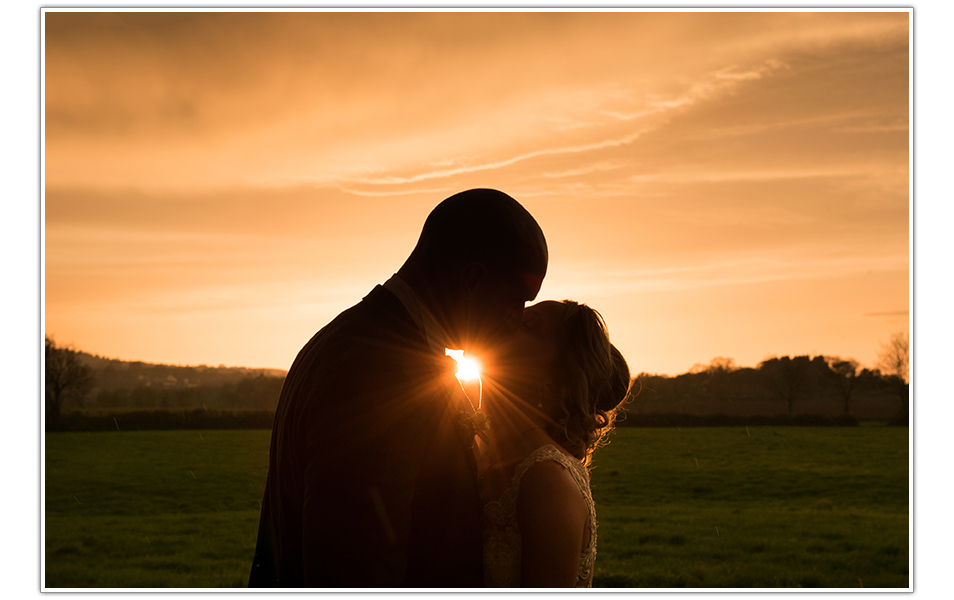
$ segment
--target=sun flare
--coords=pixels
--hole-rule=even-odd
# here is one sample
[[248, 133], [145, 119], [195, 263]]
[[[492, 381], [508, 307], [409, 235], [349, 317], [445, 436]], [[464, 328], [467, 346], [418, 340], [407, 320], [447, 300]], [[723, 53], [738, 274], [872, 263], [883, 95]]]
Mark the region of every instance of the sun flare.
[[465, 357], [463, 350], [457, 350], [445, 349], [445, 354], [455, 359], [458, 365], [458, 369], [456, 374], [458, 378], [463, 381], [468, 381], [480, 378], [480, 363], [475, 359], [469, 357]]

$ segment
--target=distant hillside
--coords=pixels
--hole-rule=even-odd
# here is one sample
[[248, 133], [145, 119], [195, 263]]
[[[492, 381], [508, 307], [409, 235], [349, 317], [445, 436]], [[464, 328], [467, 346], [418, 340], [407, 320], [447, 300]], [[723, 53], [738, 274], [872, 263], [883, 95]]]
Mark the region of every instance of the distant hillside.
[[205, 387], [236, 383], [242, 379], [263, 377], [283, 379], [287, 372], [283, 370], [275, 369], [217, 366], [211, 367], [205, 365], [191, 366], [182, 366], [113, 359], [78, 351], [78, 356], [81, 362], [93, 369], [97, 390], [111, 390], [144, 387], [166, 389]]
[[[854, 368], [850, 374], [834, 372], [830, 365], [839, 363], [837, 357], [785, 357], [768, 359], [755, 368], [738, 368], [728, 359], [716, 358], [710, 365], [673, 377], [640, 373], [627, 412], [633, 415], [632, 424], [642, 423], [641, 417], [654, 418], [662, 413], [705, 416], [722, 415], [799, 418], [809, 415], [866, 419], [907, 419], [910, 404], [908, 386], [896, 376], [885, 376], [876, 370]], [[158, 409], [251, 410], [274, 411], [278, 404], [286, 370], [239, 367], [180, 366], [110, 359], [79, 351], [79, 359], [92, 369], [95, 383], [90, 395], [63, 406], [67, 410], [154, 410]]]
[[182, 366], [111, 359], [78, 351], [78, 359], [93, 370], [94, 386], [90, 394], [79, 402], [71, 401], [63, 407], [68, 411], [91, 409], [102, 410], [158, 410], [204, 409], [209, 410], [257, 410], [274, 411], [277, 405], [286, 371], [275, 369], [236, 367]]

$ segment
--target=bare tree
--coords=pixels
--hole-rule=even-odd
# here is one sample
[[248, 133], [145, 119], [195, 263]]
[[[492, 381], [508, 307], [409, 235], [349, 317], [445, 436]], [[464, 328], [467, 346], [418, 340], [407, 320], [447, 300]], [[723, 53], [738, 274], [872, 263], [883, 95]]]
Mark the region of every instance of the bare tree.
[[47, 428], [55, 428], [59, 420], [65, 400], [71, 400], [81, 405], [83, 401], [92, 389], [94, 380], [91, 369], [79, 362], [76, 351], [70, 347], [57, 346], [55, 342], [49, 337], [45, 337], [45, 403]]
[[858, 362], [852, 359], [842, 359], [838, 357], [826, 357], [826, 361], [829, 366], [831, 375], [835, 382], [840, 395], [843, 401], [843, 410], [845, 416], [850, 416], [851, 412], [851, 400], [857, 389], [857, 379], [859, 366]]
[[908, 383], [909, 351], [909, 345], [908, 334], [902, 331], [892, 335], [889, 342], [882, 343], [878, 355], [876, 366], [882, 373], [888, 376], [897, 376], [903, 383]]
[[900, 403], [898, 418], [899, 422], [907, 422], [909, 410], [909, 387], [908, 383], [909, 373], [909, 343], [908, 334], [902, 331], [892, 335], [889, 342], [881, 344], [876, 365], [881, 372], [894, 382], [897, 387]]

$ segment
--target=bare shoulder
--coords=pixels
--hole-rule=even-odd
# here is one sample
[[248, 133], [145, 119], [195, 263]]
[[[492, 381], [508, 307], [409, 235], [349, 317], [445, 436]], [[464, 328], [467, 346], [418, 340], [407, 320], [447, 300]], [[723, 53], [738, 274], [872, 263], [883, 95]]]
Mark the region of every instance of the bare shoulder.
[[531, 509], [535, 511], [548, 511], [552, 510], [578, 512], [573, 509], [577, 505], [584, 513], [586, 509], [584, 497], [578, 485], [566, 466], [552, 460], [544, 460], [536, 463], [527, 470], [521, 480], [517, 503], [519, 513], [522, 507]]
[[527, 485], [536, 486], [559, 486], [567, 482], [574, 483], [568, 467], [554, 460], [541, 460], [528, 468], [522, 478], [521, 486]]

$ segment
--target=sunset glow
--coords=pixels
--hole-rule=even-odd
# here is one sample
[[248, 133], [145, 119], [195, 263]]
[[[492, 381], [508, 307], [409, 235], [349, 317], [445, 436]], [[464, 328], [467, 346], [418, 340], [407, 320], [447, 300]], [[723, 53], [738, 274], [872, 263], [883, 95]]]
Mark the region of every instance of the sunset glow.
[[851, 357], [871, 367], [881, 343], [910, 324], [909, 12], [532, 12], [388, 13], [62, 12], [44, 11], [45, 331], [59, 342], [108, 357], [178, 364], [222, 364], [286, 369], [312, 334], [393, 274], [412, 250], [429, 210], [455, 192], [474, 187], [495, 187], [518, 199], [536, 218], [547, 236], [551, 263], [537, 300], [570, 298], [597, 308], [634, 372], [679, 374], [721, 355], [749, 367], [772, 355], [824, 354]]
[[463, 381], [471, 381], [480, 378], [480, 363], [476, 359], [469, 357], [464, 357], [464, 350], [457, 350], [445, 349], [445, 354], [453, 358], [457, 363], [458, 369], [456, 373], [457, 378]]

